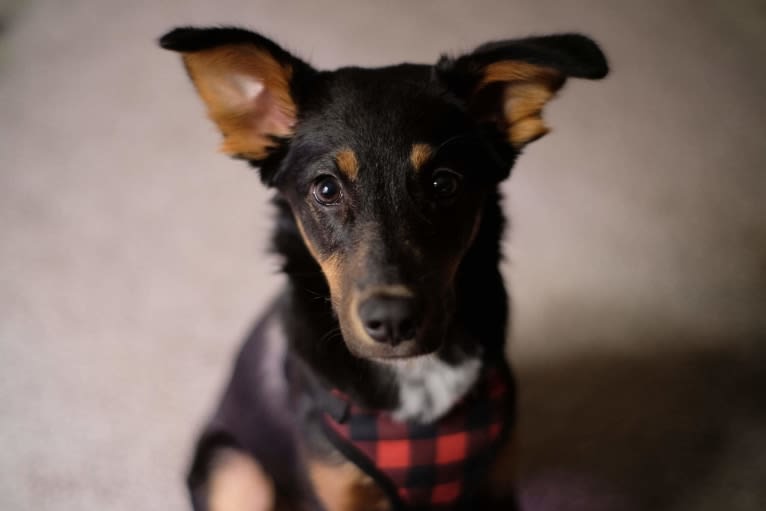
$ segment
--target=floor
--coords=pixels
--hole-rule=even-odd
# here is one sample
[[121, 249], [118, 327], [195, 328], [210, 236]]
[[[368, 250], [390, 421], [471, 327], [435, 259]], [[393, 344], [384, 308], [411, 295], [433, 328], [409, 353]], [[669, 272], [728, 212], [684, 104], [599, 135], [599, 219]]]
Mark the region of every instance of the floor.
[[512, 225], [508, 232], [506, 273], [513, 298], [511, 355], [520, 377], [519, 485], [526, 510], [758, 510], [766, 508], [766, 149], [766, 5], [758, 0], [644, 3], [606, 0], [574, 2], [534, 1], [306, 2], [302, 5], [274, 0], [169, 1], [0, 0], [0, 508], [11, 510], [187, 510], [182, 475], [194, 434], [217, 397], [241, 334], [281, 283], [274, 258], [266, 253], [270, 195], [244, 165], [215, 154], [218, 134], [207, 121], [175, 55], [158, 50], [154, 39], [174, 25], [234, 23], [256, 28], [321, 67], [435, 61], [442, 52], [456, 53], [488, 40], [556, 31], [581, 31], [599, 40], [609, 56], [614, 72], [604, 83], [570, 82], [546, 114], [555, 131], [530, 147], [503, 188]]

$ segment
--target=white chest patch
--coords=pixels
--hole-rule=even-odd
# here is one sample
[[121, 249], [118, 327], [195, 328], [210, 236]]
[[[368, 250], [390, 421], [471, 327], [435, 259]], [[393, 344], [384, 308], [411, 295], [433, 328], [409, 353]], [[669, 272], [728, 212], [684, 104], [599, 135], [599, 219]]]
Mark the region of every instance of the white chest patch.
[[469, 358], [457, 365], [449, 365], [434, 355], [431, 355], [395, 363], [390, 366], [398, 376], [400, 405], [392, 414], [395, 419], [401, 421], [414, 421], [424, 423], [433, 422], [451, 409], [453, 405], [462, 398], [477, 380], [481, 367], [480, 358]]

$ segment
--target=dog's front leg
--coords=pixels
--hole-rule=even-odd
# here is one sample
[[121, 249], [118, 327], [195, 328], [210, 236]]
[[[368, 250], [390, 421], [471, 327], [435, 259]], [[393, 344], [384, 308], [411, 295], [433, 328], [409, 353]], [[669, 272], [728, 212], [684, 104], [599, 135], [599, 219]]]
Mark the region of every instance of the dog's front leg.
[[315, 499], [306, 496], [305, 492], [296, 487], [289, 491], [279, 491], [273, 478], [253, 456], [236, 447], [219, 445], [211, 449], [204, 471], [207, 475], [198, 483], [190, 486], [194, 511], [325, 511]]
[[276, 495], [273, 482], [257, 461], [244, 452], [230, 448], [223, 448], [213, 458], [206, 490], [205, 500], [208, 511], [276, 511]]

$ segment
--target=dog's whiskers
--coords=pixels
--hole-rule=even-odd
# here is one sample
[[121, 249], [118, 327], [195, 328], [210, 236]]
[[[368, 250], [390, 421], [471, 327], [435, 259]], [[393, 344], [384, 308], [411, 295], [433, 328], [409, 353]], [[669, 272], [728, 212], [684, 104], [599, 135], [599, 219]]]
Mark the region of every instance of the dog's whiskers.
[[337, 327], [331, 328], [331, 329], [320, 337], [319, 342], [320, 344], [326, 342], [327, 342], [335, 338], [334, 336], [336, 335], [341, 338], [341, 331], [339, 326]]

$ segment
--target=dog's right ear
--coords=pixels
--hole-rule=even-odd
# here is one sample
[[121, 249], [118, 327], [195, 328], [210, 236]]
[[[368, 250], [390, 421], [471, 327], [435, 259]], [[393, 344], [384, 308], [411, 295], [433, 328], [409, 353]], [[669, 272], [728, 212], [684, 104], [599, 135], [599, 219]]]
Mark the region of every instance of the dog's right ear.
[[289, 53], [270, 40], [258, 34], [238, 28], [184, 28], [177, 28], [162, 36], [159, 42], [161, 47], [181, 53], [189, 75], [206, 106], [210, 118], [216, 123], [224, 138], [220, 151], [235, 157], [250, 160], [257, 165], [279, 149], [292, 134], [297, 119], [300, 101], [307, 82], [315, 72], [309, 65]]

